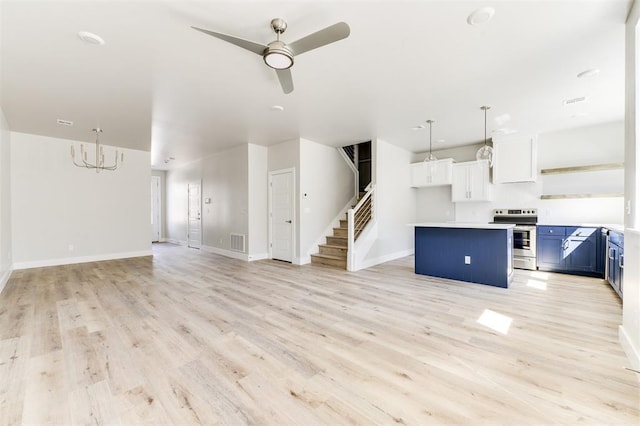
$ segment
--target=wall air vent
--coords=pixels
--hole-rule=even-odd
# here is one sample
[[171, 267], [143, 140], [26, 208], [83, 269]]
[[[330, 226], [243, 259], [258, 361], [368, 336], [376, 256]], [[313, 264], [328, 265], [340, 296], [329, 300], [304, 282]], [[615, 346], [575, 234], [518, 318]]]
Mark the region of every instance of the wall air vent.
[[587, 97], [585, 96], [581, 96], [583, 97], [580, 97], [564, 100], [563, 103], [566, 107], [566, 105], [570, 105], [586, 101], [587, 99]]
[[57, 119], [57, 124], [67, 126], [73, 126], [73, 122], [68, 120], [61, 119]]
[[243, 234], [239, 234], [231, 233], [230, 236], [230, 249], [236, 251], [245, 253], [245, 235]]

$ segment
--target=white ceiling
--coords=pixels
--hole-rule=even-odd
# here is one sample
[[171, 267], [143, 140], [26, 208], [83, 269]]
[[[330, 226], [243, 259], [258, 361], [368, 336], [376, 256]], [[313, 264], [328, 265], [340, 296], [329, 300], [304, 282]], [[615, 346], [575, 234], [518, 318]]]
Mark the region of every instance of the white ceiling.
[[[4, 0], [0, 3], [1, 45], [1, 105], [11, 130], [77, 140], [93, 141], [92, 127], [103, 127], [102, 143], [151, 151], [153, 166], [165, 169], [164, 158], [175, 157], [172, 167], [245, 142], [270, 145], [298, 137], [337, 147], [378, 137], [415, 152], [428, 149], [428, 130], [410, 130], [427, 119], [434, 119], [433, 131], [434, 149], [480, 142], [484, 134], [482, 105], [490, 104], [488, 132], [503, 127], [525, 131], [545, 132], [624, 119], [624, 23], [631, 0], [571, 1], [301, 1], [55, 1]], [[290, 26], [281, 38], [288, 43], [342, 20], [351, 26], [351, 35], [346, 39], [298, 56], [292, 69], [295, 91], [288, 95], [283, 94], [274, 71], [266, 67], [259, 56], [189, 28], [193, 25], [266, 44], [276, 38], [268, 25], [274, 17], [283, 17]], [[489, 5], [495, 9], [494, 19], [482, 25], [470, 26], [465, 20], [473, 10]], [[86, 44], [76, 36], [79, 31], [91, 31], [106, 40], [104, 47]], [[563, 107], [563, 100], [587, 95], [587, 102]], [[590, 68], [601, 69], [596, 77], [576, 78], [578, 73]], [[56, 125], [57, 117], [75, 122], [73, 128]], [[512, 119], [501, 126], [494, 119], [507, 113]], [[273, 104], [285, 107], [283, 113], [269, 109]]]

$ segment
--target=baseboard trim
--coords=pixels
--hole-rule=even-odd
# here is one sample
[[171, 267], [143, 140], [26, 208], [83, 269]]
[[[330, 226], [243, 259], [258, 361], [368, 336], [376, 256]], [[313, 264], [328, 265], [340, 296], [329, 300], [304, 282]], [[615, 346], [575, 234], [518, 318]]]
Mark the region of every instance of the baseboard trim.
[[309, 254], [309, 256], [294, 258], [292, 262], [292, 264], [299, 265], [303, 265], [311, 263], [311, 257]]
[[11, 276], [13, 269], [13, 265], [11, 265], [2, 275], [0, 278], [0, 294], [4, 289], [7, 283]]
[[210, 246], [202, 245], [201, 248], [203, 251], [220, 255], [240, 260], [249, 261], [249, 257], [247, 254], [220, 248]]
[[357, 270], [364, 269], [383, 263], [394, 260], [404, 257], [409, 256], [414, 254], [414, 248], [410, 249], [399, 251], [375, 258], [362, 261], [358, 266]]
[[187, 246], [187, 241], [185, 240], [180, 240], [174, 239], [168, 238], [170, 239], [166, 239], [165, 242], [182, 246]]
[[248, 255], [248, 261], [255, 261], [269, 259], [269, 254], [267, 253], [260, 253], [258, 254]]
[[633, 343], [623, 326], [624, 325], [620, 325], [618, 331], [619, 329], [619, 341], [629, 361], [630, 361], [631, 367], [637, 371], [640, 371], [640, 355], [639, 348], [634, 347]]
[[152, 256], [153, 254], [152, 250], [144, 250], [142, 251], [128, 252], [99, 255], [86, 256], [67, 258], [52, 259], [37, 261], [19, 262], [13, 263], [13, 269], [16, 270], [36, 268], [41, 267], [58, 266], [63, 265], [84, 263], [102, 261], [148, 256]]

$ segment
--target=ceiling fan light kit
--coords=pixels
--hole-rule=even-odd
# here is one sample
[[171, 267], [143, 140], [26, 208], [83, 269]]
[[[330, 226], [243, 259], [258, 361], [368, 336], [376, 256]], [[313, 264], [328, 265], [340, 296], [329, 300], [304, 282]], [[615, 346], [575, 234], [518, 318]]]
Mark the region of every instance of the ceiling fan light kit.
[[269, 43], [267, 49], [265, 49], [263, 58], [265, 63], [270, 67], [277, 70], [289, 69], [294, 64], [293, 54], [289, 48], [281, 41], [274, 41]]
[[261, 55], [266, 65], [275, 70], [283, 92], [287, 94], [293, 91], [293, 82], [290, 70], [294, 63], [294, 56], [312, 50], [348, 37], [350, 33], [350, 28], [346, 23], [340, 22], [306, 36], [290, 44], [279, 41], [280, 34], [284, 33], [288, 24], [281, 18], [271, 19], [271, 27], [277, 35], [277, 39], [265, 45], [247, 40], [224, 34], [195, 27], [191, 28], [206, 34], [220, 39], [255, 53]]

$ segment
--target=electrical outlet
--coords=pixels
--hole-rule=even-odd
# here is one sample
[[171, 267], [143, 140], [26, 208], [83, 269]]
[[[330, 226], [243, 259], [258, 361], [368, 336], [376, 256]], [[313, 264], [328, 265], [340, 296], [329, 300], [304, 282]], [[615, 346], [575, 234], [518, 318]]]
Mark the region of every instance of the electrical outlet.
[[70, 251], [74, 251], [74, 246], [73, 244], [69, 244], [68, 246], [68, 250]]
[[471, 265], [471, 256], [465, 256], [464, 258], [465, 264], [469, 265], [470, 263]]

